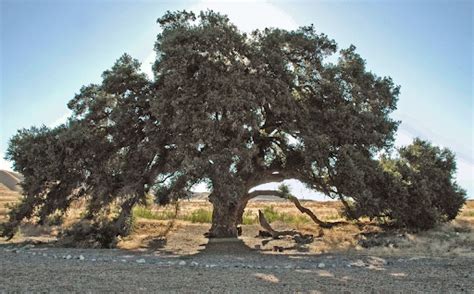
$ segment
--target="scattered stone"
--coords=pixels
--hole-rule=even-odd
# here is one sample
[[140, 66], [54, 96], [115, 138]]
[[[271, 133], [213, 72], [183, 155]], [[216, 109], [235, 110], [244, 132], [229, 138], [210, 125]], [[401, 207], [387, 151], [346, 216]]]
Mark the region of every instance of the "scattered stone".
[[321, 263], [318, 264], [318, 268], [324, 268], [325, 266], [325, 264], [321, 262]]
[[68, 255], [63, 258], [69, 260], [73, 257], [71, 255]]
[[294, 267], [291, 265], [287, 265], [283, 267], [286, 269], [291, 269]]
[[191, 266], [197, 266], [200, 264], [198, 262], [192, 261], [191, 264]]
[[43, 253], [42, 255], [43, 257], [47, 257], [49, 255], [47, 253]]
[[285, 249], [281, 246], [273, 246], [273, 251], [276, 252], [283, 252], [284, 250]]
[[86, 259], [85, 258], [83, 255], [79, 255], [78, 259], [82, 261]]
[[122, 263], [126, 263], [128, 261], [125, 259], [121, 259], [121, 260]]
[[145, 259], [140, 259], [136, 260], [137, 263], [142, 264], [146, 263]]
[[93, 262], [98, 261], [94, 258], [90, 260]]
[[186, 265], [186, 261], [182, 260], [177, 263], [179, 264], [177, 265], [184, 266]]

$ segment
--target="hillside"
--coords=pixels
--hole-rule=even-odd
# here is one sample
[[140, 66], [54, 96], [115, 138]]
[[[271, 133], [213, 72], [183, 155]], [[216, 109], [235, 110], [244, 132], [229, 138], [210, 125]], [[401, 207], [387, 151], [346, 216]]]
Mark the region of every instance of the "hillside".
[[4, 170], [0, 170], [0, 184], [2, 184], [7, 188], [10, 190], [14, 191], [21, 192], [21, 186], [19, 186], [19, 184], [23, 179], [23, 178], [20, 174]]
[[21, 195], [21, 188], [18, 184], [21, 182], [22, 176], [16, 173], [11, 172], [3, 170], [0, 170], [0, 223], [5, 221], [7, 215], [8, 209], [8, 205], [16, 203], [20, 201]]

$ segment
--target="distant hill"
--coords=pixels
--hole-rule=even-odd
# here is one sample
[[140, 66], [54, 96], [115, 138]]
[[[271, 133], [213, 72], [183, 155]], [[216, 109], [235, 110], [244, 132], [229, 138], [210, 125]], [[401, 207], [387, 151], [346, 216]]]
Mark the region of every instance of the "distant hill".
[[[286, 200], [276, 196], [258, 196], [254, 198], [249, 201], [268, 201], [275, 202], [284, 201]], [[207, 201], [210, 193], [208, 192], [192, 192], [192, 197], [191, 195], [190, 199], [193, 200]]]
[[6, 187], [10, 190], [18, 192], [22, 192], [21, 186], [19, 185], [22, 180], [23, 180], [23, 176], [17, 173], [4, 170], [0, 170], [0, 184], [4, 185]]

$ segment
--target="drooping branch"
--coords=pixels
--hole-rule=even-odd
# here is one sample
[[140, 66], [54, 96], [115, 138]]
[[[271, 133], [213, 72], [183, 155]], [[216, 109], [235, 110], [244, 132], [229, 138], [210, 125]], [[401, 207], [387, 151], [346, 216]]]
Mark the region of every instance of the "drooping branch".
[[333, 227], [334, 223], [328, 223], [321, 220], [309, 209], [305, 207], [303, 207], [297, 198], [291, 195], [289, 195], [280, 191], [274, 190], [256, 190], [247, 194], [247, 198], [250, 199], [254, 198], [258, 196], [274, 196], [289, 200], [294, 203], [298, 210], [303, 213], [307, 214], [315, 223], [324, 228], [329, 228]]

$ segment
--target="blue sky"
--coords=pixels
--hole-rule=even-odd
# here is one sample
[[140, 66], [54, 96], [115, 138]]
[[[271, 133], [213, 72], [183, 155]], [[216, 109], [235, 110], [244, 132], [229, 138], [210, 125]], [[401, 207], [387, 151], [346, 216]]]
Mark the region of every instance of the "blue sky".
[[[246, 1], [242, 2], [222, 1], [217, 2], [197, 1], [16, 1], [1, 0], [1, 26], [0, 157], [4, 155], [10, 137], [20, 128], [43, 124], [53, 126], [63, 122], [68, 114], [66, 104], [83, 85], [100, 81], [100, 74], [112, 65], [121, 54], [127, 52], [144, 63], [143, 69], [148, 73], [154, 56], [152, 49], [156, 34], [160, 30], [155, 20], [167, 10], [185, 9], [198, 10], [209, 8], [226, 13], [243, 30], [272, 26], [292, 28], [313, 23], [317, 29], [335, 39], [341, 48], [356, 45], [360, 54], [366, 59], [368, 68], [380, 76], [389, 75], [402, 87], [398, 108], [393, 117], [402, 120], [396, 144], [408, 144], [415, 135], [454, 150], [458, 159], [458, 182], [467, 190], [470, 198], [474, 198], [473, 65], [473, 1], [383, 1]], [[296, 183], [292, 183], [293, 191], [305, 197], [317, 197]], [[0, 169], [9, 168], [9, 163], [1, 158]]]

